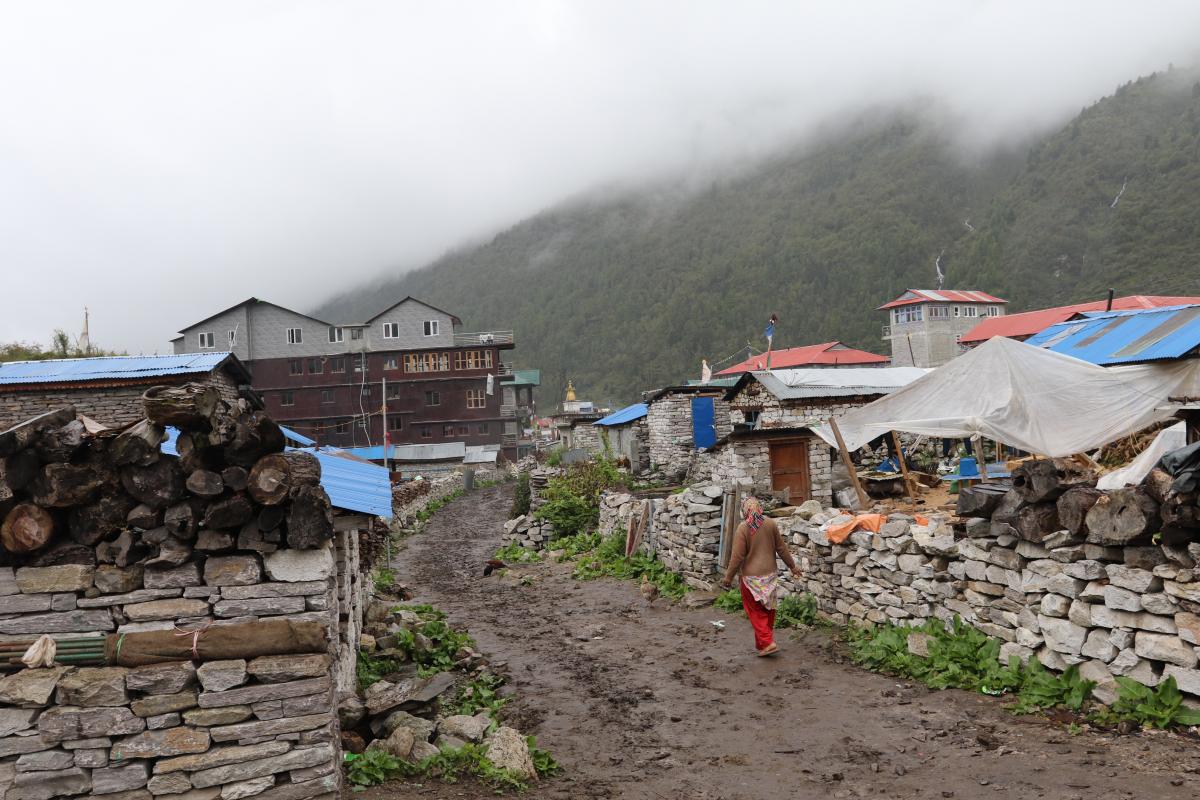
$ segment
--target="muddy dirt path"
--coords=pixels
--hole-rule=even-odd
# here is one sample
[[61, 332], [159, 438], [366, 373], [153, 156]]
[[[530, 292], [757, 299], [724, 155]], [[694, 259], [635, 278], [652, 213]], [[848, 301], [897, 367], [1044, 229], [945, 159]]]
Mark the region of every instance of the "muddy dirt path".
[[[1011, 716], [996, 699], [958, 691], [935, 692], [861, 670], [845, 662], [825, 631], [779, 635], [782, 654], [772, 659], [754, 658], [748, 622], [710, 608], [694, 610], [661, 599], [649, 606], [632, 583], [606, 580], [583, 583], [572, 580], [569, 565], [538, 564], [514, 570], [506, 577], [481, 578], [482, 565], [498, 546], [509, 504], [508, 487], [494, 487], [469, 495], [437, 513], [423, 533], [407, 541], [395, 559], [396, 575], [423, 600], [444, 608], [456, 625], [467, 627], [493, 662], [506, 663], [515, 700], [505, 711], [523, 733], [533, 733], [564, 767], [564, 776], [540, 783], [526, 798], [677, 798], [738, 800], [756, 798], [1193, 798], [1200, 787], [1200, 743], [1164, 733], [1116, 737], [1086, 731], [1077, 735], [1042, 719]], [[392, 784], [369, 791], [367, 798], [491, 797], [484, 787]], [[709, 622], [725, 619], [724, 632]]]

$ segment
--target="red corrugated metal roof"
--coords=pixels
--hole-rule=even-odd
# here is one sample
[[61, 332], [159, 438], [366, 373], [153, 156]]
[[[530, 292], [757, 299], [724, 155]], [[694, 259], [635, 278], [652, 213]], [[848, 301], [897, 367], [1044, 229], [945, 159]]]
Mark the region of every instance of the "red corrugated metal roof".
[[899, 306], [930, 302], [983, 303], [1007, 303], [1007, 301], [983, 292], [971, 290], [946, 290], [908, 289], [898, 298], [881, 306], [877, 310], [887, 309]]
[[[858, 365], [885, 364], [890, 362], [889, 358], [868, 352], [847, 347], [839, 342], [835, 341], [821, 344], [784, 349], [771, 352], [771, 369], [778, 369], [809, 366]], [[738, 375], [746, 372], [766, 369], [766, 353], [757, 355], [717, 373], [719, 375]]]
[[[1106, 308], [1107, 300], [1030, 311], [985, 319], [961, 337], [960, 342], [966, 344], [978, 343], [997, 336], [1009, 337], [1023, 340], [1053, 325], [1067, 320], [1076, 313], [1092, 311], [1101, 311]], [[1172, 296], [1152, 296], [1137, 295], [1115, 298], [1112, 307], [1113, 311], [1156, 308], [1200, 303], [1200, 297]]]

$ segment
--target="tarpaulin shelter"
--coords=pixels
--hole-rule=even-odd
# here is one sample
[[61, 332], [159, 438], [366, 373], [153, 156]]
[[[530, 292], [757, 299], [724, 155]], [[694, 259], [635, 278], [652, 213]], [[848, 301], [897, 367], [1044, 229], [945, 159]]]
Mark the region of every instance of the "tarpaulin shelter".
[[[994, 338], [887, 396], [849, 412], [837, 420], [847, 448], [853, 450], [892, 430], [951, 438], [966, 438], [977, 434], [1044, 456], [1064, 457], [1092, 450], [1173, 416], [1172, 397], [1200, 396], [1200, 359], [1106, 368], [1006, 338]], [[820, 437], [836, 448], [836, 439], [827, 424], [813, 428]]]

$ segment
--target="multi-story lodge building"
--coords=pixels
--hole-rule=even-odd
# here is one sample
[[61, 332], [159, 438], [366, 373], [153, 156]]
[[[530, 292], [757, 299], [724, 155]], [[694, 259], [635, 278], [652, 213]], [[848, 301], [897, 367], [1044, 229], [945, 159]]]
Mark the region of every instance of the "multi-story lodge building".
[[1004, 316], [1007, 301], [979, 291], [909, 289], [899, 297], [879, 307], [889, 313], [889, 323], [883, 326], [883, 338], [890, 343], [892, 366], [934, 368], [949, 362], [964, 350], [959, 339], [985, 318]]
[[363, 322], [339, 323], [318, 319], [253, 297], [185, 328], [172, 342], [175, 353], [231, 351], [251, 370], [253, 388], [261, 395], [271, 416], [324, 444], [350, 448], [383, 446], [385, 429], [391, 444], [462, 442], [468, 445], [498, 445], [515, 450], [518, 433], [514, 407], [502, 405], [502, 381], [511, 379], [512, 367], [500, 361], [502, 353], [514, 347], [512, 331], [463, 333], [459, 317], [409, 296]]

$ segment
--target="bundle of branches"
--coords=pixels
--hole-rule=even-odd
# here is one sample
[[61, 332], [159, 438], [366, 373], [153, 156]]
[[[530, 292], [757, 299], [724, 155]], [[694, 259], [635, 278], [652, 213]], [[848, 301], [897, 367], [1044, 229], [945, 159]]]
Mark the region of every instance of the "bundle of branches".
[[[0, 433], [0, 565], [114, 564], [119, 567], [167, 568], [182, 565], [195, 555], [237, 549], [269, 552], [281, 547], [312, 548], [333, 537], [332, 513], [328, 496], [320, 485], [320, 462], [310, 453], [284, 450], [284, 437], [279, 425], [241, 400], [232, 406], [222, 400], [214, 386], [187, 384], [152, 388], [142, 397], [146, 418], [121, 429], [89, 429], [70, 406], [52, 411]], [[176, 428], [175, 457], [162, 452], [168, 426]]]
[[1135, 433], [1106, 445], [1102, 448], [1096, 461], [1101, 465], [1108, 468], [1116, 468], [1126, 465], [1147, 448], [1160, 431], [1176, 423], [1178, 420], [1167, 420], [1148, 427]]

